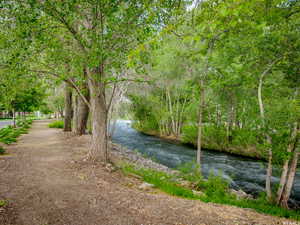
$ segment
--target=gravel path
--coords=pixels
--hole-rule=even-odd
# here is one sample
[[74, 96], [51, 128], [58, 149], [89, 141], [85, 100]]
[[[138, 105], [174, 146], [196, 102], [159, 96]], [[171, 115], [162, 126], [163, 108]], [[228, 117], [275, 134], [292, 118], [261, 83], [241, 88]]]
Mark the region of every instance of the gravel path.
[[137, 188], [142, 182], [132, 177], [126, 177], [119, 171], [111, 172], [101, 165], [92, 165], [83, 160], [88, 147], [88, 137], [77, 138], [67, 135], [56, 129], [47, 128], [47, 121], [36, 121], [29, 133], [21, 137], [18, 143], [6, 148], [10, 155], [0, 157], [0, 199], [6, 199], [8, 204], [0, 209], [0, 225], [7, 225], [142, 225], [158, 224], [165, 225], [188, 225], [205, 224], [209, 225], [258, 224], [297, 224], [295, 222], [264, 215], [245, 209], [215, 204], [208, 204], [198, 201], [188, 200], [169, 196], [157, 190], [142, 191]]

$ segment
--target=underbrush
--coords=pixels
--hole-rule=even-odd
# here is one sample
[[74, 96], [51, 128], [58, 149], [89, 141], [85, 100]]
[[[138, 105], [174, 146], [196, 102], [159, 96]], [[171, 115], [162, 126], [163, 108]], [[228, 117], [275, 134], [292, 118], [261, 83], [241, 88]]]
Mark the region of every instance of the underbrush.
[[[256, 132], [250, 130], [244, 129], [235, 129], [231, 131], [230, 139], [227, 135], [227, 131], [226, 127], [222, 126], [209, 126], [207, 125], [203, 127], [203, 148], [221, 151], [222, 152], [227, 152], [233, 154], [239, 155], [256, 158], [264, 159], [264, 154], [259, 150], [260, 148], [258, 144], [260, 137]], [[196, 147], [197, 145], [197, 141], [198, 127], [195, 125], [184, 125], [182, 129], [182, 134], [181, 141], [187, 144], [191, 144]]]
[[177, 196], [189, 199], [200, 200], [204, 202], [209, 202], [230, 205], [237, 206], [243, 208], [249, 208], [261, 213], [293, 219], [300, 221], [300, 211], [292, 210], [288, 210], [275, 205], [270, 204], [263, 195], [257, 199], [243, 199], [238, 197], [230, 192], [229, 184], [223, 179], [219, 175], [217, 176], [211, 173], [206, 180], [202, 178], [200, 170], [191, 164], [183, 167], [179, 169], [179, 172], [172, 175], [152, 169], [140, 168], [134, 165], [126, 164], [121, 166], [122, 171], [126, 174], [134, 174], [139, 176], [146, 182], [152, 184], [157, 188], [171, 195]]
[[0, 147], [0, 155], [1, 155], [5, 154], [5, 150], [1, 145]]
[[48, 127], [51, 128], [57, 128], [62, 129], [64, 126], [64, 122], [60, 120], [56, 120], [58, 121], [55, 121], [49, 124]]
[[16, 127], [10, 126], [1, 129], [0, 132], [0, 142], [4, 143], [5, 144], [10, 144], [16, 142], [18, 137], [23, 134], [24, 134], [28, 133], [28, 129], [29, 129], [32, 123], [32, 120], [21, 120], [16, 123]]

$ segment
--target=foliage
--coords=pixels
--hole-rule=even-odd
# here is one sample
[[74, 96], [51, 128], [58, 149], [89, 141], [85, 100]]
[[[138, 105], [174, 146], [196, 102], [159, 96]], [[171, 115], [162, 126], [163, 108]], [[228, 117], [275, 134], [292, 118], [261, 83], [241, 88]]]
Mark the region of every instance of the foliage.
[[3, 207], [7, 205], [7, 201], [3, 200], [0, 200], [0, 207]]
[[32, 123], [32, 120], [24, 120], [22, 121], [18, 121], [16, 127], [10, 126], [1, 129], [0, 132], [0, 142], [4, 143], [5, 144], [10, 144], [16, 142], [18, 137], [22, 135], [27, 133], [29, 128]]
[[51, 128], [58, 128], [63, 129], [64, 127], [64, 122], [60, 120], [56, 121], [55, 121], [48, 124], [48, 127]]
[[1, 155], [5, 154], [5, 150], [1, 145], [0, 147], [0, 155]]

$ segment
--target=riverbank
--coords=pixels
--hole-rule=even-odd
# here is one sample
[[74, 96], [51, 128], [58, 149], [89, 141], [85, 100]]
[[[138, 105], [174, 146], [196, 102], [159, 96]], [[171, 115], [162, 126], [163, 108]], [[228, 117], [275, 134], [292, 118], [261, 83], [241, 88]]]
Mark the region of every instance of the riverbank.
[[[262, 152], [258, 150], [254, 147], [253, 146], [243, 147], [234, 147], [232, 146], [228, 147], [219, 145], [215, 143], [215, 144], [211, 143], [209, 144], [205, 142], [205, 140], [204, 139], [202, 148], [206, 150], [227, 153], [232, 155], [239, 156], [266, 161], [266, 157], [262, 154]], [[194, 142], [188, 142], [184, 141], [181, 137], [162, 135], [157, 131], [151, 130], [144, 130], [137, 127], [133, 126], [133, 128], [142, 133], [146, 135], [148, 135], [158, 137], [164, 140], [169, 141], [176, 144], [181, 144], [189, 146], [195, 149], [196, 151], [197, 145], [196, 141]]]
[[[17, 143], [9, 147], [10, 157], [0, 158], [0, 224], [11, 225], [53, 224], [57, 225], [70, 224], [74, 225], [91, 224], [119, 225], [132, 224], [146, 224], [165, 225], [184, 224], [195, 225], [199, 224], [210, 225], [228, 225], [237, 224], [241, 225], [258, 224], [297, 225], [297, 221], [259, 213], [253, 210], [213, 203], [207, 203], [197, 200], [191, 200], [165, 194], [158, 188], [140, 189], [143, 182], [136, 176], [124, 176], [123, 172], [113, 166], [103, 165], [101, 163], [93, 164], [85, 160], [89, 145], [90, 136], [75, 137], [70, 133], [64, 133], [60, 130], [48, 128], [48, 121], [35, 121], [29, 134], [22, 136]], [[112, 150], [113, 158], [122, 162], [122, 158], [118, 152], [123, 152], [124, 149]]]

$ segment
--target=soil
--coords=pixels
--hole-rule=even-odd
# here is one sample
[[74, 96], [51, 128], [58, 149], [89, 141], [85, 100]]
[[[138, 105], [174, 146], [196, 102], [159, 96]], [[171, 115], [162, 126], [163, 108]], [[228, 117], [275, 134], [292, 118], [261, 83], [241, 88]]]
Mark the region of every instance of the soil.
[[8, 156], [0, 157], [0, 200], [6, 200], [7, 204], [3, 207], [0, 206], [0, 225], [7, 225], [142, 225], [158, 224], [167, 225], [192, 225], [196, 224], [217, 225], [226, 224], [230, 225], [237, 224], [287, 224], [297, 224], [296, 222], [280, 218], [260, 214], [251, 210], [222, 205], [206, 203], [194, 200], [188, 200], [167, 195], [155, 189], [144, 191], [138, 188], [141, 183], [137, 178], [124, 176], [120, 170], [112, 171], [100, 164], [92, 164], [84, 160], [88, 147], [88, 138], [84, 137], [80, 138], [64, 133], [57, 129], [50, 129], [47, 125], [49, 121], [36, 121], [28, 134], [22, 136], [17, 143], [7, 147]]

